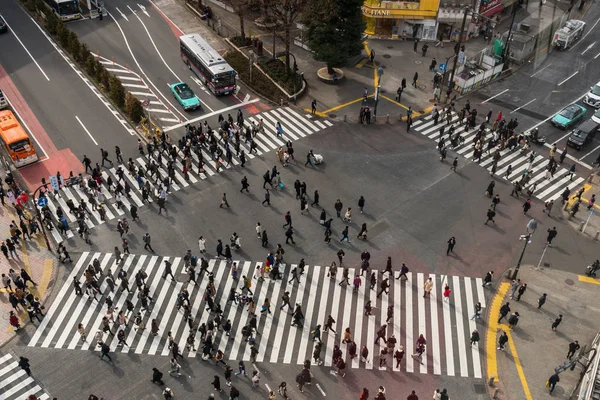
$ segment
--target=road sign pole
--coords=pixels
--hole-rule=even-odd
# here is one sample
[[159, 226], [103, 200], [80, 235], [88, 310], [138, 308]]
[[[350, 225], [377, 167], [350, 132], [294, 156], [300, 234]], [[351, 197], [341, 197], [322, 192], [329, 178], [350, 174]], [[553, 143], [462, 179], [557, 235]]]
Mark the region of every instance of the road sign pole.
[[466, 22], [467, 17], [469, 13], [469, 7], [466, 7], [464, 11], [463, 19], [459, 35], [459, 39], [455, 50], [455, 54], [453, 66], [449, 82], [449, 86], [453, 88], [454, 84], [454, 78], [457, 66], [458, 60], [458, 55], [461, 50], [461, 48]]
[[524, 238], [525, 242], [523, 248], [516, 266], [511, 279], [516, 281], [518, 274], [523, 258], [527, 247], [530, 241], [530, 239], [532, 235], [531, 233], [527, 233]]
[[[48, 238], [42, 218], [40, 210], [36, 201], [36, 194], [44, 187], [44, 185], [40, 185], [34, 192], [32, 198], [37, 217], [40, 225], [41, 230], [45, 240], [46, 245], [48, 249], [48, 250], [52, 252], [52, 249]], [[54, 179], [56, 180], [56, 178], [54, 175]], [[40, 201], [40, 197], [37, 201]], [[47, 204], [47, 198], [45, 204]]]

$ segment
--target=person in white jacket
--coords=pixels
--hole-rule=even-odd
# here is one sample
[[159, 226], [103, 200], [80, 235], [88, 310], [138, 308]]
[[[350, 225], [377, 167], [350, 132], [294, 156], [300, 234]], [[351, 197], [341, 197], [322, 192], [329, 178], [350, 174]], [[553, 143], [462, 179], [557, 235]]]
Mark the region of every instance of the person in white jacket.
[[200, 236], [198, 240], [198, 244], [200, 253], [202, 254], [206, 252], [206, 246], [205, 244], [206, 240], [202, 237], [204, 236]]

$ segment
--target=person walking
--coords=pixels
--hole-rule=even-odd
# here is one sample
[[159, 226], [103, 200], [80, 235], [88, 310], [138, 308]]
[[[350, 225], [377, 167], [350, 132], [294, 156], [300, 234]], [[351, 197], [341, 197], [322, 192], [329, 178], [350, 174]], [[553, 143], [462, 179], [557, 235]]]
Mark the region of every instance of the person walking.
[[105, 356], [108, 358], [109, 362], [111, 362], [113, 361], [109, 354], [110, 348], [105, 342], [100, 341], [99, 344], [101, 348], [101, 354], [99, 357], [102, 361]]
[[170, 261], [166, 260], [164, 262], [165, 266], [163, 276], [162, 276], [165, 280], [167, 276], [171, 276], [173, 282], [175, 279], [172, 272], [172, 265]]
[[319, 324], [309, 333], [311, 333], [313, 342], [317, 340], [321, 343], [322, 343], [321, 336], [321, 325]]
[[555, 333], [557, 331], [557, 327], [559, 326], [562, 321], [563, 316], [564, 315], [560, 314], [559, 315], [554, 321], [551, 326], [552, 329]]
[[511, 310], [509, 304], [509, 302], [507, 302], [501, 306], [499, 312], [499, 318], [497, 322], [499, 324], [508, 314]]
[[480, 339], [480, 336], [476, 328], [472, 333], [471, 335], [470, 342], [471, 346], [476, 345], [477, 345]]
[[333, 333], [337, 333], [336, 332], [332, 327], [335, 322], [336, 322], [331, 315], [328, 315], [327, 320], [324, 326], [324, 333], [327, 333], [330, 329]]
[[151, 237], [148, 232], [143, 236], [144, 248], [145, 250], [149, 250], [153, 253], [155, 252], [152, 247], [151, 244]]
[[454, 253], [453, 249], [454, 249], [456, 242], [456, 240], [454, 236], [452, 236], [447, 242], [447, 257], [450, 253]]
[[566, 358], [570, 360], [573, 356], [580, 348], [580, 346], [577, 340], [574, 340], [576, 341], [570, 343], [568, 347], [569, 347], [569, 349]]
[[487, 225], [490, 221], [495, 224], [495, 222], [494, 218], [496, 214], [496, 213], [493, 209], [489, 208], [487, 212], [487, 219], [484, 224], [485, 225]]
[[230, 208], [230, 206], [227, 200], [226, 193], [223, 193], [221, 200], [220, 206], [218, 207], [223, 208], [223, 206], [226, 206], [228, 208]]
[[556, 385], [560, 380], [558, 373], [553, 373], [555, 374], [551, 375], [547, 382], [547, 386], [550, 387], [549, 393], [552, 394], [554, 390]]
[[405, 279], [406, 280], [408, 280], [407, 272], [408, 274], [409, 270], [409, 269], [404, 262], [401, 266], [400, 272], [396, 280], [400, 280], [403, 276]]
[[350, 243], [349, 236], [348, 238], [349, 232], [349, 226], [345, 226], [344, 230], [341, 233], [342, 237], [340, 240], [340, 242], [346, 241], [349, 243]]
[[545, 303], [547, 298], [547, 294], [546, 293], [542, 293], [544, 294], [538, 299], [538, 309], [541, 309], [542, 307]]
[[219, 376], [215, 375], [214, 374], [213, 380], [211, 383], [213, 386], [214, 390], [222, 393], [223, 391], [223, 389], [221, 387], [220, 379]]
[[31, 377], [31, 373], [29, 359], [26, 358], [22, 356], [20, 356], [18, 366], [22, 369], [27, 373], [27, 375]]
[[503, 330], [499, 338], [498, 339], [498, 345], [497, 350], [504, 350], [505, 348], [505, 346], [508, 341], [508, 336], [506, 332], [504, 331]]
[[556, 227], [552, 227], [547, 230], [548, 234], [547, 239], [547, 245], [548, 247], [552, 247], [552, 243], [553, 239], [557, 236], [557, 232]]
[[411, 393], [407, 398], [407, 400], [417, 400], [419, 399], [417, 395], [416, 396], [416, 391], [414, 390], [413, 389]]
[[424, 292], [423, 297], [429, 297], [431, 296], [431, 292], [433, 289], [433, 280], [430, 276], [425, 282], [423, 286]]
[[522, 296], [525, 292], [527, 289], [527, 283], [524, 283], [518, 288], [516, 301], [520, 301], [520, 300]]
[[389, 278], [386, 277], [385, 279], [381, 281], [380, 286], [380, 290], [377, 295], [376, 297], [378, 298], [382, 295], [381, 294], [385, 292], [387, 295], [389, 292]]
[[448, 284], [446, 284], [444, 288], [443, 295], [444, 301], [448, 302], [449, 301], [450, 293], [451, 295], [451, 290]]

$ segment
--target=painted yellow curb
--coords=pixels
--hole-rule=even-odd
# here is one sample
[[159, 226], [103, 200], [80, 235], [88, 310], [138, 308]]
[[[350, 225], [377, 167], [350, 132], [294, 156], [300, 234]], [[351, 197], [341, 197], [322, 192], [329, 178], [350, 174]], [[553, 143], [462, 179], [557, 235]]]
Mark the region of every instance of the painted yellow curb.
[[596, 278], [589, 277], [580, 275], [578, 278], [579, 281], [589, 283], [596, 284], [600, 285], [600, 279]]

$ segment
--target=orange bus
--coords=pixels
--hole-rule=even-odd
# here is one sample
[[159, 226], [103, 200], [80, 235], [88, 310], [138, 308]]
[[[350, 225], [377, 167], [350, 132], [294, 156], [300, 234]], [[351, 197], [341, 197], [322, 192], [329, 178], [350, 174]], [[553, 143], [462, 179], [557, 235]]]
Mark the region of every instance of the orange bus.
[[16, 167], [21, 167], [38, 161], [38, 156], [35, 151], [34, 147], [28, 135], [15, 116], [10, 110], [0, 111], [0, 135], [3, 144], [9, 155]]

